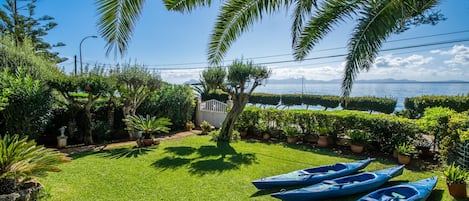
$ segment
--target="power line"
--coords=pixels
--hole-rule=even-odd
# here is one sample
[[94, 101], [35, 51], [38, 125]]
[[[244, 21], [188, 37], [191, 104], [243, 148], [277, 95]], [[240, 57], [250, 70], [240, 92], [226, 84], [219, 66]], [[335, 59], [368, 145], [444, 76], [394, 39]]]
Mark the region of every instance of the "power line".
[[[437, 46], [435, 45], [449, 44], [461, 42], [465, 42], [469, 41], [469, 38], [466, 38], [462, 39], [458, 39], [445, 41], [429, 43], [399, 47], [393, 48], [383, 49], [379, 51], [382, 52], [386, 52], [405, 49], [411, 49], [420, 47]], [[330, 55], [318, 57], [307, 58], [300, 61], [294, 60], [284, 60], [276, 61], [264, 62], [256, 63], [260, 65], [277, 64], [283, 63], [300, 62], [314, 60], [318, 60], [325, 59], [343, 57], [348, 55], [346, 54], [336, 54], [334, 55]], [[199, 69], [203, 69], [207, 67], [208, 66], [200, 66], [198, 67], [174, 68], [147, 68], [150, 70], [186, 70]], [[111, 64], [104, 64], [102, 65], [107, 65], [111, 66]], [[144, 65], [147, 66], [155, 66], [153, 65]], [[228, 67], [226, 66], [221, 66], [224, 67]], [[108, 67], [111, 68], [113, 67]]]
[[[469, 30], [462, 30], [460, 31], [448, 32], [444, 33], [428, 35], [419, 36], [400, 39], [387, 41], [385, 44], [387, 43], [391, 43], [405, 41], [419, 39], [435, 37], [440, 36], [454, 35], [455, 34], [465, 33], [469, 32]], [[153, 67], [162, 66], [179, 66], [194, 65], [203, 64], [207, 65], [209, 63], [206, 61], [202, 61], [200, 62], [196, 62], [178, 63], [158, 64], [148, 64], [144, 66], [155, 66]], [[259, 59], [270, 58], [286, 56], [291, 56], [291, 53], [284, 53], [286, 54], [282, 54], [270, 55], [245, 58], [250, 60], [255, 59]], [[333, 47], [335, 48], [331, 48], [315, 50], [314, 52], [323, 52], [327, 51], [344, 49], [347, 47]], [[224, 62], [230, 62], [234, 60], [235, 59], [232, 59], [228, 60], [224, 60]]]

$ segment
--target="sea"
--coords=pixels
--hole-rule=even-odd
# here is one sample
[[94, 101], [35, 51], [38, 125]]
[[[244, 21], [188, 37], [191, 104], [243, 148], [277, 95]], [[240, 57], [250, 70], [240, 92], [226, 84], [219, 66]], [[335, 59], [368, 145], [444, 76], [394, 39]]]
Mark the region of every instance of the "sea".
[[[469, 95], [469, 83], [436, 82], [410, 82], [408, 83], [354, 83], [352, 90], [351, 96], [367, 96], [384, 97], [397, 99], [397, 103], [395, 111], [400, 111], [404, 109], [404, 99], [407, 97], [415, 97], [425, 95], [449, 95], [453, 96], [458, 95], [462, 95], [466, 96]], [[341, 83], [317, 83], [295, 84], [268, 83], [255, 89], [255, 92], [269, 93], [274, 94], [304, 94], [327, 95], [332, 95], [341, 96]], [[306, 106], [296, 106], [295, 109], [306, 108]]]

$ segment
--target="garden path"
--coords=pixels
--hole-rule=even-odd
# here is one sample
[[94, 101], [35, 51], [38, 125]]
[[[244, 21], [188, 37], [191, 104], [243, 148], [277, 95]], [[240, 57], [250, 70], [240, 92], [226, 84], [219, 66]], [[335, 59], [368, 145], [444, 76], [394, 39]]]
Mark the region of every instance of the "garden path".
[[[61, 152], [67, 154], [72, 154], [81, 152], [95, 150], [93, 151], [98, 151], [106, 149], [115, 147], [132, 145], [136, 145], [135, 139], [131, 141], [118, 142], [106, 143], [108, 144], [93, 145], [83, 145], [73, 146], [61, 149], [58, 150]], [[155, 138], [162, 141], [166, 140], [183, 138], [184, 137], [195, 134], [198, 134], [202, 131], [198, 130], [191, 130], [193, 131], [188, 131], [180, 132], [172, 134], [159, 137]]]

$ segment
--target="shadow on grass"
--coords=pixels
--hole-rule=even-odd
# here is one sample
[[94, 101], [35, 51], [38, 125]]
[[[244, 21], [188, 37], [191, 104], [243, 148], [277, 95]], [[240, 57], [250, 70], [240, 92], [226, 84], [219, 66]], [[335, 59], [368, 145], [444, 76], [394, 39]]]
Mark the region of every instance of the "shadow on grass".
[[126, 158], [136, 158], [142, 155], [144, 155], [153, 150], [157, 148], [156, 147], [153, 147], [149, 148], [120, 148], [105, 150], [100, 151], [94, 153], [98, 156], [105, 158], [117, 159], [125, 157]]
[[[239, 153], [228, 143], [218, 143], [217, 146], [210, 145], [202, 146], [198, 148], [184, 146], [178, 147], [165, 147], [166, 153], [174, 155], [165, 157], [156, 161], [151, 165], [156, 168], [160, 168], [164, 170], [169, 169], [187, 166], [189, 173], [197, 175], [202, 175], [216, 173], [220, 173], [227, 170], [239, 169], [241, 165], [250, 165], [256, 162], [257, 159], [254, 153]], [[189, 157], [194, 153], [198, 155], [194, 157]]]

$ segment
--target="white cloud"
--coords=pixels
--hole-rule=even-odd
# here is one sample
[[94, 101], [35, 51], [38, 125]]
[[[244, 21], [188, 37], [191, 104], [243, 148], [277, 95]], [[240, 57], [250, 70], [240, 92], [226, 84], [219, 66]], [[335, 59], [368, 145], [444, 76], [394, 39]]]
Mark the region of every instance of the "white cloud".
[[463, 45], [456, 45], [451, 48], [451, 49], [446, 51], [440, 50], [432, 50], [431, 53], [443, 55], [448, 55], [453, 56], [451, 59], [443, 61], [445, 62], [443, 63], [450, 65], [448, 66], [468, 65], [469, 63], [469, 47], [467, 47]]
[[308, 67], [271, 67], [272, 73], [270, 79], [280, 79], [299, 78], [303, 77], [309, 80], [326, 80], [337, 79], [342, 77], [343, 67], [339, 66], [332, 66], [314, 67], [316, 68]]
[[199, 80], [202, 69], [182, 69], [180, 70], [164, 70], [160, 72], [160, 74], [163, 80], [170, 83], [175, 84], [181, 84], [190, 80]]
[[382, 56], [376, 58], [375, 62], [375, 66], [379, 68], [400, 67], [409, 68], [413, 68], [428, 64], [435, 58], [431, 57], [425, 57], [421, 55], [413, 55], [406, 57], [396, 57], [391, 54], [386, 55]]

